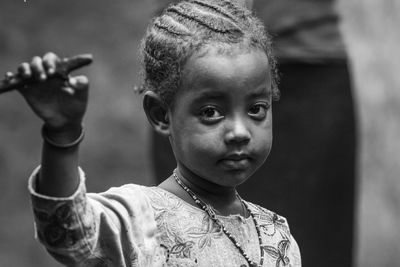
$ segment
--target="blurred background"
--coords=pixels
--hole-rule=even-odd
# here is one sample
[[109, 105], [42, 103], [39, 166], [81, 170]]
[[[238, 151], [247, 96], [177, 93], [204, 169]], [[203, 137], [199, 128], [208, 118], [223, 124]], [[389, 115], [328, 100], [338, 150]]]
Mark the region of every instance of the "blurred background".
[[[287, 217], [302, 252], [303, 266], [362, 267], [397, 266], [400, 261], [400, 233], [397, 226], [400, 219], [400, 141], [400, 77], [397, 73], [400, 69], [399, 34], [396, 27], [400, 24], [400, 1], [350, 0], [318, 0], [278, 1], [254, 0], [254, 8], [272, 28], [279, 47], [288, 50], [277, 50], [282, 73], [282, 99], [274, 108], [274, 114], [283, 114], [276, 117], [273, 150], [266, 164], [242, 190], [246, 197]], [[140, 83], [137, 55], [138, 46], [148, 21], [168, 0], [85, 1], [1, 0], [0, 5], [0, 74], [15, 70], [20, 63], [48, 51], [67, 56], [83, 53], [92, 53], [95, 61], [90, 67], [76, 72], [87, 74], [91, 82], [90, 101], [85, 121], [86, 137], [82, 145], [81, 164], [87, 175], [88, 191], [97, 192], [130, 182], [154, 186], [163, 176], [158, 171], [169, 172], [168, 166], [162, 166], [162, 146], [166, 141], [155, 144], [142, 109], [141, 97], [133, 92], [133, 86]], [[33, 221], [27, 189], [27, 178], [40, 161], [41, 144], [40, 131], [41, 123], [15, 91], [0, 96], [0, 266], [35, 267], [59, 266], [34, 239]], [[329, 26], [335, 24], [343, 39], [320, 50], [295, 49], [303, 46], [295, 40], [309, 40], [323, 46], [307, 29], [326, 40], [336, 40], [338, 32]], [[310, 90], [305, 98], [303, 84], [311, 81]], [[295, 157], [297, 152], [305, 156], [301, 160]], [[260, 194], [252, 190], [257, 187], [263, 190]], [[318, 28], [313, 20], [322, 22]], [[306, 30], [296, 35], [299, 28]], [[273, 15], [279, 18], [272, 22]], [[329, 117], [320, 116], [329, 113]]]

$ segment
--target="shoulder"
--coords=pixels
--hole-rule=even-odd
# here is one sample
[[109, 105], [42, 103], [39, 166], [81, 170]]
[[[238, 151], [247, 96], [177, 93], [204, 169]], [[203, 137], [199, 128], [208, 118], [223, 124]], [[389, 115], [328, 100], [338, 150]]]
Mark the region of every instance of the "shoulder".
[[251, 212], [253, 212], [255, 218], [260, 225], [260, 226], [264, 225], [279, 225], [283, 230], [289, 234], [290, 234], [289, 226], [286, 218], [259, 205], [250, 202], [246, 202]]
[[126, 184], [116, 187], [112, 187], [108, 189], [108, 190], [104, 192], [98, 193], [98, 195], [113, 199], [113, 198], [117, 199], [122, 198], [138, 198], [144, 196], [145, 196], [145, 186], [134, 184]]
[[162, 209], [166, 209], [184, 205], [180, 199], [174, 195], [158, 187], [154, 186], [146, 186], [134, 184], [126, 184], [119, 187], [113, 187], [106, 191], [97, 195], [104, 197], [108, 199], [116, 200], [120, 202], [127, 202], [132, 204], [139, 203], [144, 203], [152, 208], [157, 210]]
[[258, 224], [259, 230], [263, 240], [263, 247], [267, 254], [271, 256], [276, 255], [275, 251], [281, 253], [284, 259], [292, 264], [289, 266], [301, 267], [301, 258], [299, 246], [290, 231], [288, 222], [286, 218], [276, 213], [258, 205], [250, 202], [246, 202], [250, 210], [253, 214], [254, 218]]
[[126, 184], [121, 186], [109, 188], [107, 191], [99, 193], [87, 193], [88, 200], [90, 201], [93, 207], [98, 207], [102, 210], [106, 209], [111, 210], [117, 212], [128, 212], [128, 214], [135, 214], [140, 213], [143, 211], [151, 211], [152, 209], [150, 200], [147, 194], [147, 187], [145, 186], [134, 184]]

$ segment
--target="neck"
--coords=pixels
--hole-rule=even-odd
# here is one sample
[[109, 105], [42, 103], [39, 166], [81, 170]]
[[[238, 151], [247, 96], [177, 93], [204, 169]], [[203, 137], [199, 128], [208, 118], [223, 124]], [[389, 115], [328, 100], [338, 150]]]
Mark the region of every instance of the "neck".
[[176, 173], [180, 179], [188, 188], [205, 201], [209, 200], [211, 202], [217, 201], [218, 202], [224, 202], [228, 204], [231, 202], [236, 200], [237, 198], [236, 196], [237, 192], [235, 187], [228, 187], [219, 185], [215, 183], [209, 181], [197, 175], [188, 169], [184, 167], [178, 166]]
[[[182, 183], [199, 198], [207, 204], [211, 205], [217, 212], [218, 214], [226, 216], [233, 214], [239, 214], [246, 217], [248, 216], [243, 205], [237, 196], [237, 192], [235, 187], [226, 187], [215, 184], [208, 181], [191, 173], [185, 172], [187, 169], [178, 168], [175, 170], [175, 174]], [[170, 177], [169, 184], [173, 183], [175, 189], [173, 193], [179, 196], [187, 202], [195, 206], [199, 206], [195, 202], [192, 196], [189, 195], [179, 184], [175, 182], [175, 178]], [[160, 186], [165, 189], [164, 183]]]

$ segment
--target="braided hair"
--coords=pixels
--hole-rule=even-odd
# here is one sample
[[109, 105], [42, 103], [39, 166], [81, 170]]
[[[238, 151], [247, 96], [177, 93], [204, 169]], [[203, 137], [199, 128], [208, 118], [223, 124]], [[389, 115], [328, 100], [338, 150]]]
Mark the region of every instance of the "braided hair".
[[185, 0], [168, 6], [160, 16], [154, 18], [150, 24], [142, 41], [141, 58], [143, 69], [144, 82], [139, 92], [150, 90], [156, 92], [169, 107], [173, 106], [174, 95], [179, 90], [181, 71], [187, 59], [196, 52], [208, 47], [218, 48], [218, 52], [227, 53], [236, 47], [243, 50], [259, 49], [265, 52], [268, 58], [272, 76], [272, 93], [274, 101], [279, 99], [278, 78], [275, 58], [272, 56], [271, 39], [260, 20], [255, 17], [249, 10], [229, 0]]

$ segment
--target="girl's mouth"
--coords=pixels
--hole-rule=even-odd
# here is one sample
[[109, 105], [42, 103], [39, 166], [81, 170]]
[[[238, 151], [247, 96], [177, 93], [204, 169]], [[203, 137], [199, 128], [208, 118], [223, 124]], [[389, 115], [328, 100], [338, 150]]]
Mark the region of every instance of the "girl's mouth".
[[239, 154], [233, 154], [229, 155], [221, 160], [220, 159], [220, 163], [224, 169], [233, 170], [242, 170], [247, 169], [250, 165], [250, 158], [247, 154], [241, 153], [242, 154], [237, 153]]

